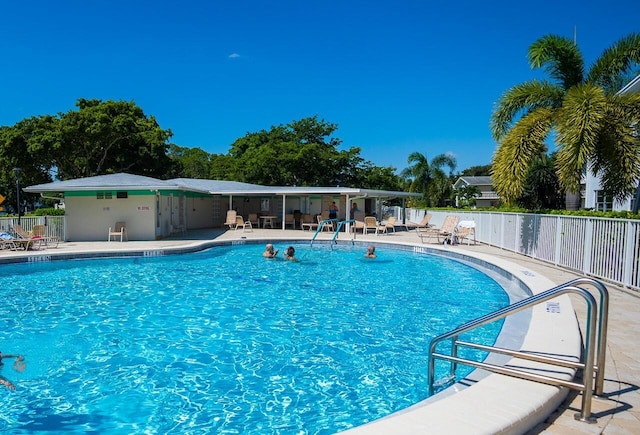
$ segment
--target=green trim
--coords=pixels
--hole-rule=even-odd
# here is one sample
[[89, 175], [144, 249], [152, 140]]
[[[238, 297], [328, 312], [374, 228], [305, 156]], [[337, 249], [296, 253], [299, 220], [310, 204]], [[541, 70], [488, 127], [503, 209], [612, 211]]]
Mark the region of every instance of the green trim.
[[155, 196], [155, 193], [147, 190], [139, 191], [117, 190], [95, 190], [93, 191], [72, 191], [64, 192], [65, 198], [74, 197], [97, 197], [98, 192], [103, 193], [107, 192], [111, 192], [112, 196], [112, 199], [120, 199], [116, 198], [117, 192], [127, 192], [129, 197], [134, 196]]

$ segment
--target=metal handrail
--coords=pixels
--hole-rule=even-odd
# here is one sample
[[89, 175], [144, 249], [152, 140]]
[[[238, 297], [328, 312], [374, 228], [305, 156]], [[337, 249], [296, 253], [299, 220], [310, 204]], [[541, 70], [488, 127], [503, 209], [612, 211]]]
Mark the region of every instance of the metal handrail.
[[316, 239], [317, 235], [321, 232], [324, 225], [328, 223], [337, 222], [338, 222], [338, 219], [326, 219], [319, 222], [318, 227], [314, 235], [311, 240], [310, 244], [313, 245], [313, 241]]
[[[579, 421], [596, 422], [591, 415], [591, 399], [593, 394], [601, 395], [603, 390], [607, 332], [609, 296], [606, 287], [600, 282], [590, 278], [579, 278], [558, 286], [466, 323], [451, 331], [434, 338], [431, 342], [429, 351], [428, 378], [429, 393], [433, 395], [435, 368], [435, 358], [451, 361], [450, 376], [454, 378], [458, 363], [467, 365], [506, 375], [553, 385], [563, 386], [582, 391], [583, 395], [581, 412], [575, 416]], [[503, 318], [566, 293], [575, 293], [583, 297], [587, 304], [587, 319], [585, 337], [584, 362], [575, 362], [519, 351], [458, 341], [458, 335]], [[583, 370], [583, 385], [551, 377], [535, 374], [528, 371], [474, 361], [458, 357], [458, 346], [465, 346], [479, 349], [489, 352], [501, 353], [546, 364]], [[594, 309], [597, 304], [593, 295], [584, 289], [574, 285], [586, 285], [594, 286], [600, 294], [600, 309], [597, 317]], [[437, 345], [448, 338], [452, 340], [451, 355], [445, 355], [436, 352]], [[597, 334], [592, 333], [597, 321]], [[594, 353], [597, 353], [597, 362], [594, 361]]]
[[[345, 223], [355, 223], [355, 221], [354, 219], [351, 219], [347, 220], [339, 221], [338, 225], [334, 234], [332, 241], [335, 242], [339, 234], [341, 229]], [[354, 240], [355, 238], [355, 232], [354, 234]]]

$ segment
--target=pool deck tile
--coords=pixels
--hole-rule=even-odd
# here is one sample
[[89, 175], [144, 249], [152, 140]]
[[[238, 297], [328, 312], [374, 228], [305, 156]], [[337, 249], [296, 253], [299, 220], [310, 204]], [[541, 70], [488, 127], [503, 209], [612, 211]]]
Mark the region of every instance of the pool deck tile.
[[[640, 433], [640, 348], [637, 337], [640, 332], [640, 292], [605, 283], [610, 291], [609, 326], [607, 344], [604, 396], [594, 398], [592, 402], [592, 412], [597, 421], [594, 425], [574, 420], [574, 414], [580, 411], [582, 395], [571, 391], [567, 399], [544, 421], [527, 434], [604, 434], [611, 435]], [[268, 242], [274, 240], [310, 240], [314, 232], [295, 230], [271, 230], [255, 229], [251, 232], [212, 230], [200, 230], [190, 231], [185, 235], [156, 241], [104, 242], [62, 242], [58, 247], [39, 251], [0, 251], [0, 262], [14, 261], [19, 258], [32, 257], [31, 261], [37, 261], [39, 256], [48, 256], [95, 253], [108, 255], [159, 250], [190, 250], [212, 241], [243, 241]], [[417, 245], [495, 259], [517, 264], [525, 270], [537, 273], [554, 284], [561, 284], [580, 276], [571, 271], [507, 251], [481, 244], [472, 245], [442, 246], [428, 243], [422, 244], [415, 232], [401, 231], [387, 235], [358, 235], [356, 242], [373, 243], [382, 250], [384, 243], [397, 243], [407, 245]], [[432, 409], [432, 418], [425, 421], [423, 416], [405, 415], [407, 426], [391, 424], [386, 431], [365, 433], [423, 433], [479, 433], [480, 420], [466, 420], [459, 409], [449, 409], [444, 405], [433, 406], [439, 402], [433, 402], [427, 406]], [[487, 413], [481, 419], [497, 428], [505, 428], [505, 418], [522, 411], [521, 407], [526, 406], [513, 392], [521, 380], [494, 375], [489, 375], [498, 379], [495, 387], [499, 394], [511, 395], [510, 403], [499, 414]], [[571, 294], [572, 303], [583, 332], [586, 308], [584, 302]], [[474, 408], [484, 407], [487, 397], [475, 397], [471, 388], [464, 391], [468, 406]], [[457, 421], [455, 427], [439, 423], [439, 417], [448, 416]], [[318, 240], [331, 240], [332, 232], [319, 234]], [[549, 386], [535, 384], [542, 395]], [[351, 240], [340, 235], [339, 241]]]

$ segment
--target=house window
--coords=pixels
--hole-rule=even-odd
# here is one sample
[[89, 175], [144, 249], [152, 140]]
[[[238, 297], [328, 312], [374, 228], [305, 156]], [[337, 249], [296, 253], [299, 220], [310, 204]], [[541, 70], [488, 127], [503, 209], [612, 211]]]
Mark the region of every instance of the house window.
[[605, 195], [603, 191], [596, 191], [596, 211], [613, 211], [613, 199]]
[[125, 192], [120, 191], [116, 193], [116, 197], [119, 199], [124, 199], [128, 198], [128, 192], [124, 191]]
[[269, 199], [261, 199], [261, 212], [269, 212], [270, 210], [270, 203]]
[[102, 192], [97, 192], [96, 194], [96, 198], [99, 199], [112, 199], [112, 192], [110, 191], [106, 191]]

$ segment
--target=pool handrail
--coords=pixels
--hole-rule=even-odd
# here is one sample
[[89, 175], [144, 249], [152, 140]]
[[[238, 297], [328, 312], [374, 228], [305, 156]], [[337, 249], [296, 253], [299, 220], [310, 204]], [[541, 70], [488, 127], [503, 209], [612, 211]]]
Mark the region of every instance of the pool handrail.
[[[578, 420], [594, 424], [596, 420], [591, 415], [591, 400], [593, 394], [602, 395], [604, 379], [609, 296], [606, 287], [600, 282], [591, 278], [578, 278], [525, 299], [466, 323], [449, 332], [440, 335], [431, 340], [429, 351], [428, 374], [427, 372], [429, 395], [434, 394], [435, 358], [451, 361], [450, 377], [455, 379], [455, 371], [458, 363], [506, 375], [553, 385], [563, 386], [581, 391], [583, 395], [581, 411], [574, 416]], [[575, 293], [583, 297], [587, 305], [585, 340], [583, 356], [584, 362], [575, 362], [507, 349], [459, 341], [458, 335], [503, 318], [566, 293]], [[523, 370], [474, 361], [458, 357], [458, 346], [466, 346], [490, 352], [495, 352], [542, 363], [583, 370], [583, 384], [563, 380], [553, 377], [539, 375]], [[584, 284], [594, 286], [600, 294], [600, 308], [598, 318], [594, 309], [597, 303], [592, 294], [579, 286]], [[447, 355], [436, 353], [437, 344], [451, 338], [451, 354]], [[597, 321], [597, 334], [592, 333]]]

